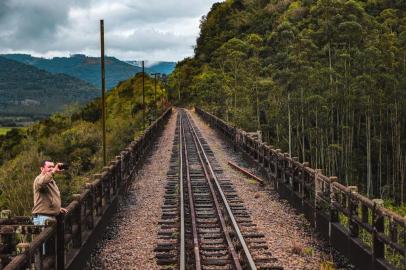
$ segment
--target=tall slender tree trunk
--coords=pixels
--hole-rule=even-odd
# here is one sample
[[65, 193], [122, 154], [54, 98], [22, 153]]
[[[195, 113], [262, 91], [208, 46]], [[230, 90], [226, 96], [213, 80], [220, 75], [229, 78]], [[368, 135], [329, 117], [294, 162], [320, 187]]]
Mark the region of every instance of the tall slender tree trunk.
[[382, 121], [382, 110], [380, 106], [379, 116], [380, 122], [379, 127], [380, 125], [379, 132], [379, 147], [378, 168], [379, 186], [379, 190], [380, 198], [382, 198], [382, 184], [383, 186], [382, 179], [382, 132], [383, 128]]
[[372, 192], [372, 173], [371, 154], [371, 116], [369, 112], [369, 109], [367, 109], [366, 116], [366, 138], [367, 158], [367, 196], [371, 198]]
[[276, 131], [277, 141], [279, 145], [280, 143], [280, 136], [279, 127], [279, 123], [276, 123]]
[[237, 122], [237, 84], [238, 86], [237, 81], [238, 75], [237, 70], [236, 63], [234, 63], [234, 75], [233, 73], [234, 81], [234, 90], [233, 92], [234, 96], [233, 113], [233, 121], [235, 125], [239, 124]]
[[405, 157], [401, 163], [401, 168], [400, 172], [401, 178], [401, 206], [403, 206], [405, 202], [405, 195], [404, 191], [405, 187], [405, 173], [406, 155]]
[[288, 133], [289, 149], [289, 155], [291, 158], [292, 148], [292, 130], [291, 119], [290, 102], [290, 93], [288, 93]]
[[259, 97], [258, 88], [256, 83], [255, 81], [254, 90], [255, 88], [256, 98], [256, 110], [257, 126], [257, 130], [261, 130], [260, 116], [259, 101]]
[[[329, 42], [328, 47], [329, 67], [329, 84], [330, 96], [333, 97], [333, 84], [332, 65], [331, 45], [331, 42]], [[334, 102], [331, 102], [329, 118], [330, 127], [329, 127], [331, 139], [331, 142], [329, 143], [333, 143], [334, 141], [334, 117]]]
[[[396, 189], [395, 181], [396, 177], [396, 138], [395, 140], [396, 134], [396, 126], [393, 130], [392, 128], [391, 136], [392, 152], [392, 174], [391, 183], [392, 193], [392, 197], [395, 202], [397, 202]], [[394, 118], [394, 114], [392, 111], [391, 115], [391, 119], [392, 125], [393, 126], [396, 124]]]
[[302, 149], [302, 162], [304, 162], [306, 161], [305, 152], [305, 136], [304, 119], [304, 91], [302, 86], [301, 89], [301, 125]]
[[395, 154], [395, 163], [396, 177], [393, 179], [398, 182], [397, 187], [398, 185], [398, 204], [403, 204], [404, 199], [403, 198], [403, 190], [402, 169], [402, 159], [401, 138], [401, 130], [399, 118], [399, 106], [398, 101], [395, 101]]
[[318, 141], [319, 136], [318, 119], [318, 112], [316, 107], [315, 123], [316, 121], [316, 148], [315, 152], [316, 160], [316, 165], [315, 163], [316, 168], [319, 168], [319, 154], [318, 156], [319, 149], [322, 149], [319, 146], [319, 139]]

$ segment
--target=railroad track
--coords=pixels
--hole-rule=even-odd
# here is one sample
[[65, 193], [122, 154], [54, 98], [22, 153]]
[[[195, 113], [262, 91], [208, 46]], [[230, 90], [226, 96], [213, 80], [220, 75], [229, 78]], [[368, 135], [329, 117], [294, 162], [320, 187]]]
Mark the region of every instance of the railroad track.
[[186, 111], [180, 110], [178, 114], [177, 125], [174, 144], [167, 177], [166, 191], [158, 235], [159, 241], [155, 249], [157, 261], [162, 269], [216, 269], [220, 270], [229, 269], [282, 269], [269, 251], [263, 234], [259, 233], [248, 212], [236, 193], [230, 181], [224, 175], [210, 148]]

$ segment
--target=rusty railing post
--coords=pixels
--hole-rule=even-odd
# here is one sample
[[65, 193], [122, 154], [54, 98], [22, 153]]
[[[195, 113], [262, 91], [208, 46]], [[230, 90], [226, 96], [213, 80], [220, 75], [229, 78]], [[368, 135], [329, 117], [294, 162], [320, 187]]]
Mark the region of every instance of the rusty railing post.
[[59, 214], [56, 218], [57, 222], [56, 227], [56, 242], [57, 240], [56, 247], [56, 269], [59, 270], [64, 270], [65, 266], [65, 231], [64, 216], [63, 214]]
[[80, 194], [74, 194], [73, 196], [73, 200], [77, 201], [78, 205], [75, 210], [75, 211], [72, 215], [73, 222], [72, 226], [75, 227], [75, 234], [72, 235], [72, 240], [74, 249], [75, 248], [80, 248], [82, 243], [82, 215], [81, 217], [82, 209], [82, 203], [80, 199]]
[[86, 189], [89, 191], [88, 199], [86, 201], [86, 212], [90, 212], [89, 213], [85, 213], [86, 217], [86, 222], [87, 228], [91, 230], [92, 229], [94, 228], [94, 218], [93, 211], [95, 204], [95, 192], [93, 187], [91, 183], [86, 183], [85, 188]]
[[[50, 238], [45, 241], [45, 254], [43, 262], [43, 267], [44, 269], [51, 268], [56, 268], [57, 262], [57, 239], [56, 234], [53, 234]], [[45, 223], [45, 227], [48, 227], [57, 226], [57, 221], [56, 219], [54, 220], [46, 220]], [[30, 257], [29, 262], [31, 259]]]
[[331, 237], [331, 223], [339, 222], [339, 214], [334, 204], [336, 202], [335, 200], [335, 196], [334, 189], [333, 187], [335, 182], [338, 182], [338, 178], [335, 176], [333, 176], [329, 178], [330, 180], [330, 205], [329, 209], [330, 215], [329, 237]]
[[377, 208], [383, 206], [383, 200], [381, 199], [373, 199], [374, 204], [373, 213], [373, 260], [374, 260], [373, 264], [375, 264], [375, 260], [379, 258], [384, 258], [385, 254], [385, 247], [383, 242], [379, 239], [378, 234], [384, 232], [384, 217], [381, 215], [376, 212], [378, 212]]
[[348, 211], [349, 215], [348, 220], [348, 225], [349, 233], [351, 237], [358, 237], [359, 235], [359, 228], [358, 224], [354, 221], [354, 216], [358, 215], [357, 211], [358, 205], [357, 206], [358, 201], [352, 197], [354, 193], [355, 195], [358, 191], [358, 187], [356, 186], [348, 186], [349, 191], [348, 198]]

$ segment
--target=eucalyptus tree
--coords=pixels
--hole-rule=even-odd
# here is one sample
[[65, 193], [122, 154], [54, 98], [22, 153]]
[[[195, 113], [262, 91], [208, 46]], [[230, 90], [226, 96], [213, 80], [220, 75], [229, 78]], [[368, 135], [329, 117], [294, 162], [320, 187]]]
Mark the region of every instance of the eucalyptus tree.
[[[240, 95], [238, 94], [244, 90], [243, 83], [244, 85], [244, 79], [246, 75], [246, 71], [245, 67], [247, 55], [249, 48], [248, 44], [242, 40], [237, 38], [232, 38], [225, 43], [219, 48], [214, 52], [215, 61], [220, 70], [222, 70], [224, 74], [230, 74], [232, 81], [231, 87], [232, 91], [232, 108], [231, 112], [232, 116], [231, 120], [236, 124], [240, 124], [241, 114], [241, 107], [238, 107]], [[231, 102], [226, 102], [229, 104]]]

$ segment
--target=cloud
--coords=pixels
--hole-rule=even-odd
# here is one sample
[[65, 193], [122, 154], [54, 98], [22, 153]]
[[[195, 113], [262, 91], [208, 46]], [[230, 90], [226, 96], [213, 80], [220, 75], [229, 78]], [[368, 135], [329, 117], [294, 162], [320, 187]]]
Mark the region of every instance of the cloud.
[[0, 22], [3, 29], [0, 33], [0, 52], [25, 52], [47, 57], [64, 55], [71, 53], [84, 53], [92, 55], [99, 55], [99, 19], [105, 19], [105, 29], [106, 53], [124, 59], [146, 59], [154, 61], [163, 60], [180, 60], [185, 57], [193, 54], [193, 46], [199, 32], [199, 21], [202, 15], [206, 14], [215, 0], [169, 0], [165, 1], [151, 0], [147, 1], [143, 0], [72, 0], [66, 1], [44, 0], [0, 0]]

